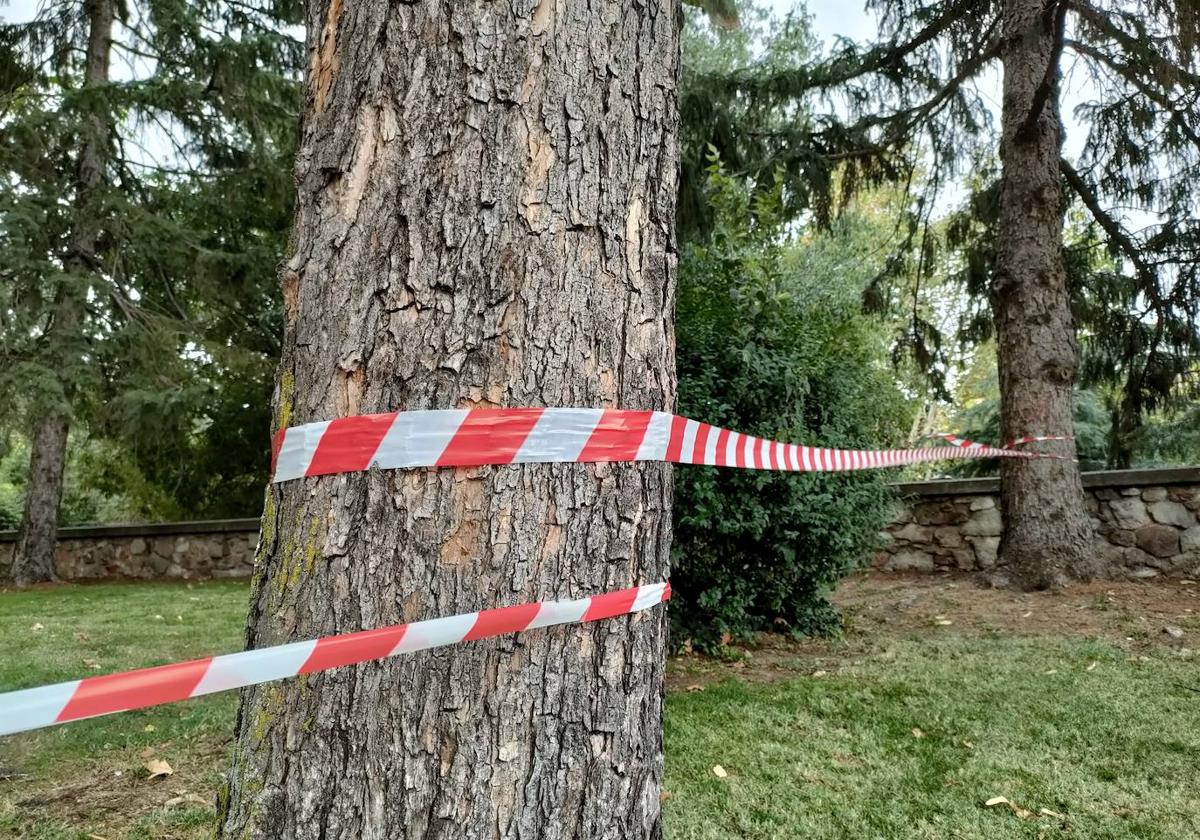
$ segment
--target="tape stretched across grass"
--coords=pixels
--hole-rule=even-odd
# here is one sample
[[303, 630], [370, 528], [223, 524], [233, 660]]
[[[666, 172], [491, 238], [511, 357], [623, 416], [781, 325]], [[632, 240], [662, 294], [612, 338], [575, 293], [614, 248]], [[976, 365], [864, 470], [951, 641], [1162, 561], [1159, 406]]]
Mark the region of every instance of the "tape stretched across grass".
[[303, 641], [0, 694], [0, 735], [188, 699], [214, 693], [438, 647], [557, 625], [587, 622], [639, 612], [669, 599], [670, 583], [656, 583], [573, 600], [536, 602]]
[[[661, 461], [722, 467], [809, 472], [852, 471], [900, 466], [944, 459], [1015, 458], [1060, 458], [1064, 456], [993, 447], [943, 435], [951, 446], [882, 450], [834, 449], [776, 442], [738, 433], [665, 412], [574, 408], [516, 408], [502, 409], [408, 411], [350, 417], [292, 427], [279, 432], [273, 443], [272, 482], [372, 469], [463, 467], [531, 463]], [[592, 621], [640, 611], [669, 599], [669, 583], [656, 583], [570, 601], [545, 601], [362, 631], [0, 694], [0, 735], [179, 700], [416, 651], [554, 625]], [[1065, 438], [1027, 437], [1008, 445]]]

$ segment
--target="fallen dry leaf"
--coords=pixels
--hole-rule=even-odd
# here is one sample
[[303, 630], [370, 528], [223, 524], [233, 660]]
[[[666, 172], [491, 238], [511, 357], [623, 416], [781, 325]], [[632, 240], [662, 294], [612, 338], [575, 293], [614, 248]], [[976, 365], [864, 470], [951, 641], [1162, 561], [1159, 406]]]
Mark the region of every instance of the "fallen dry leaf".
[[1086, 671], [1090, 672], [1094, 670], [1098, 667], [1099, 663], [1098, 661], [1094, 661], [1087, 666]]
[[665, 802], [669, 800], [673, 795], [668, 791], [664, 790], [660, 792], [660, 802]]
[[918, 727], [915, 727], [911, 730], [914, 737], [920, 739], [925, 737], [925, 733]]
[[1065, 819], [1065, 815], [1051, 810], [1046, 808], [1041, 808], [1038, 812], [1042, 815], [1053, 817], [1059, 819]]
[[811, 676], [815, 678], [819, 678], [822, 677], [827, 676], [827, 671], [823, 670], [818, 670], [813, 672]]
[[726, 778], [728, 775], [727, 771], [720, 765], [713, 765], [712, 772], [719, 778]]
[[1035, 816], [1032, 812], [1013, 803], [1004, 796], [997, 796], [989, 799], [984, 803], [985, 807], [994, 807], [1000, 805], [1006, 806], [1017, 816], [1022, 819], [1028, 819]]
[[965, 748], [970, 749], [974, 749], [974, 744], [970, 741], [965, 740], [961, 742]]
[[167, 761], [162, 759], [152, 759], [143, 764], [149, 774], [148, 778], [151, 779], [170, 776], [174, 774], [173, 769]]

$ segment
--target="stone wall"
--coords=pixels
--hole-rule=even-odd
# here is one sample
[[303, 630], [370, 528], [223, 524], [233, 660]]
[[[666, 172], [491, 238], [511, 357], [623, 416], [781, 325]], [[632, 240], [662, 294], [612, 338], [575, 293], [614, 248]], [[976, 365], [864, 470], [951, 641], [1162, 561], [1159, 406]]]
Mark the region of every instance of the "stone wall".
[[[1087, 505], [1096, 522], [1096, 552], [1106, 578], [1200, 577], [1200, 468], [1083, 473]], [[929, 572], [943, 570], [998, 572], [997, 553], [1003, 522], [998, 506], [999, 484], [997, 479], [970, 479], [896, 484], [899, 499], [894, 519], [882, 535], [883, 544], [873, 564], [883, 570]]]
[[[56, 572], [62, 580], [92, 580], [110, 578], [148, 579], [153, 578], [197, 579], [247, 576], [251, 575], [259, 525], [256, 519], [229, 520], [141, 525], [92, 526], [60, 529], [56, 553]], [[0, 532], [0, 579], [5, 578], [12, 559], [16, 532]]]
[[[1083, 477], [1088, 506], [1096, 520], [1096, 551], [1109, 578], [1200, 577], [1200, 468], [1085, 473]], [[259, 525], [257, 518], [200, 522], [60, 528], [56, 557], [56, 570], [62, 580], [245, 577], [251, 575]], [[997, 572], [997, 553], [1003, 524], [998, 505], [999, 488], [997, 479], [969, 479], [898, 484], [895, 518], [883, 534], [874, 565], [882, 570], [925, 572], [946, 571]], [[14, 532], [0, 532], [0, 580], [7, 576], [16, 536]]]

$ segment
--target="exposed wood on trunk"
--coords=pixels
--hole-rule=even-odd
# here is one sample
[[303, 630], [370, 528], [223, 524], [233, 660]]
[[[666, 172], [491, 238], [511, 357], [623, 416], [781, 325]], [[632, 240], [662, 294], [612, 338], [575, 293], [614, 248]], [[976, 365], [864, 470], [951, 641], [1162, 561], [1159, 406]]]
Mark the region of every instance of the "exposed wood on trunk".
[[[358, 412], [501, 405], [669, 408], [674, 396], [673, 312], [678, 2], [360, 3], [314, 0], [308, 10], [309, 100], [297, 165], [298, 213], [285, 278], [287, 336], [276, 396], [278, 427]], [[222, 802], [220, 834], [227, 838], [652, 838], [660, 836], [661, 714], [666, 611], [658, 608], [633, 617], [467, 644], [257, 688], [243, 693], [230, 787]], [[248, 631], [251, 646], [553, 597], [568, 597], [665, 579], [670, 541], [670, 468], [662, 464], [595, 464], [359, 473], [290, 482], [268, 491]]]
[[[1064, 197], [1059, 165], [1062, 131], [1056, 63], [1058, 31], [1042, 0], [1007, 0], [1004, 10], [1002, 52], [1004, 68], [1001, 156], [1003, 165], [993, 301], [998, 333], [1002, 436], [1007, 439], [1023, 434], [1071, 434], [1072, 425], [1072, 394], [1079, 357], [1062, 256]], [[1072, 456], [1063, 460], [1007, 460], [1002, 466], [1002, 507], [1006, 526], [1000, 549], [1002, 560], [1023, 588], [1044, 588], [1091, 575], [1093, 561], [1092, 524], [1085, 510], [1079, 473], [1071, 445], [1044, 445], [1042, 449]], [[1053, 80], [1053, 91], [1038, 95], [1047, 78]]]
[[[95, 270], [96, 250], [102, 226], [94, 196], [104, 180], [111, 125], [102, 108], [84, 116], [76, 170], [74, 205], [69, 249], [63, 261], [66, 277], [61, 284], [53, 318], [44, 340], [60, 358], [59, 371], [69, 370], [72, 364], [66, 356], [78, 349], [86, 297], [87, 278]], [[50, 407], [35, 421], [31, 438], [31, 463], [26, 498], [11, 571], [14, 582], [21, 585], [53, 579], [58, 516], [63, 487], [70, 414], [69, 404]], [[108, 83], [114, 8], [112, 0], [89, 0], [85, 5], [88, 27], [83, 86], [89, 88], [100, 87]], [[73, 395], [70, 381], [61, 382], [66, 401]]]

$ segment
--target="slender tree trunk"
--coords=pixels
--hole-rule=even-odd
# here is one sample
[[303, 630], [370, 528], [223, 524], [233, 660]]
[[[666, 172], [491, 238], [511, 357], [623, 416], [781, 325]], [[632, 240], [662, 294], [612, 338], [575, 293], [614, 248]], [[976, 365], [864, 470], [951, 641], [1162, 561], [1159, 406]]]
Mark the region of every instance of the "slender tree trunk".
[[1112, 413], [1112, 421], [1109, 437], [1109, 452], [1106, 466], [1110, 469], [1131, 469], [1135, 442], [1142, 427], [1143, 412], [1135, 402], [1131, 390], [1137, 386], [1127, 381], [1122, 391], [1119, 403]]
[[[65, 270], [52, 320], [46, 338], [64, 397], [57, 403], [44, 406], [32, 429], [29, 481], [11, 572], [14, 582], [21, 585], [53, 579], [58, 516], [63, 488], [72, 391], [70, 371], [77, 366], [88, 279], [95, 269], [97, 244], [102, 226], [95, 195], [104, 182], [111, 120], [101, 105], [82, 119], [81, 143], [76, 165], [72, 229], [64, 264]], [[112, 0], [88, 0], [85, 5], [88, 27], [83, 86], [89, 88], [105, 86], [108, 82], [114, 7]]]
[[[298, 204], [291, 253], [282, 273], [287, 336], [275, 398], [277, 426], [396, 409], [524, 405], [665, 408], [674, 398], [673, 312], [679, 7], [677, 0], [369, 3], [313, 0], [308, 11], [308, 99], [297, 166]], [[219, 834], [226, 838], [652, 838], [660, 836], [661, 723], [666, 611], [653, 609], [638, 616], [460, 645], [259, 687], [243, 693], [229, 788], [222, 797]], [[663, 464], [564, 464], [358, 473], [287, 482], [268, 490], [247, 633], [249, 647], [547, 598], [568, 597], [665, 579], [670, 541], [670, 470]]]
[[[1061, 31], [1055, 24], [1054, 4], [1039, 0], [1006, 0], [1003, 24], [1004, 81], [1001, 152], [1003, 168], [997, 240], [998, 258], [993, 297], [998, 334], [1002, 434], [1005, 438], [1023, 434], [1071, 434], [1072, 398], [1078, 354], [1062, 256], [1064, 200], [1059, 164], [1062, 130], [1058, 99], [1058, 59]], [[1002, 468], [1002, 509], [1006, 527], [999, 552], [1017, 584], [1025, 588], [1046, 588], [1089, 575], [1093, 564], [1091, 521], [1085, 509], [1080, 478], [1071, 445], [1042, 447], [1071, 457], [1061, 460], [1006, 460]]]
[[37, 422], [32, 439], [29, 475], [22, 519], [18, 533], [11, 573], [13, 583], [20, 586], [52, 580], [56, 577], [54, 561], [58, 512], [61, 498], [68, 427], [65, 415], [57, 412], [46, 415]]

